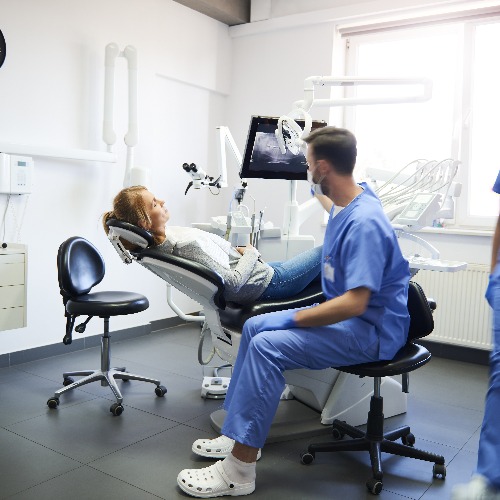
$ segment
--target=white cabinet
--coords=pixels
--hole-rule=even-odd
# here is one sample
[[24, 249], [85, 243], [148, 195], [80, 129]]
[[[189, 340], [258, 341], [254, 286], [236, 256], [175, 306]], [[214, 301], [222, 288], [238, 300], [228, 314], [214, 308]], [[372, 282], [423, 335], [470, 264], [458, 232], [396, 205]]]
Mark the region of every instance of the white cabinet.
[[0, 331], [24, 327], [28, 324], [26, 320], [27, 316], [26, 300], [27, 296], [26, 284], [27, 270], [27, 249], [25, 245], [11, 243], [5, 248], [0, 248]]

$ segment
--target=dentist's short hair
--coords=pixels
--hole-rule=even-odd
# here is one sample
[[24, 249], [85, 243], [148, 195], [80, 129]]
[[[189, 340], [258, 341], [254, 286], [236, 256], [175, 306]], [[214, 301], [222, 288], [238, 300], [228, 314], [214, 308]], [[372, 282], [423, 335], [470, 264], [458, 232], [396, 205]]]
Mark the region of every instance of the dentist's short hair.
[[352, 175], [355, 166], [357, 154], [357, 142], [355, 137], [349, 130], [332, 126], [328, 126], [315, 130], [304, 139], [307, 144], [312, 148], [312, 154], [316, 160], [326, 160], [331, 163], [335, 171], [341, 175]]

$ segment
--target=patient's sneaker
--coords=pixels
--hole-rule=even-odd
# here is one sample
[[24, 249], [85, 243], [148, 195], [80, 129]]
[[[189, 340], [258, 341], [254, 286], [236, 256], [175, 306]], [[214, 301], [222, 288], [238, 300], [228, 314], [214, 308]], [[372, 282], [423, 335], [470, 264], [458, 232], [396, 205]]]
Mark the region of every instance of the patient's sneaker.
[[[234, 445], [234, 440], [223, 435], [222, 435], [214, 439], [199, 439], [194, 442], [192, 446], [192, 451], [196, 454], [204, 457], [222, 459], [230, 454]], [[261, 450], [259, 449], [257, 456], [257, 460], [259, 460], [261, 456]]]
[[454, 487], [451, 496], [451, 500], [500, 500], [500, 491], [496, 490], [490, 486], [486, 478], [481, 475], [474, 475], [470, 482], [466, 484], [461, 484]]

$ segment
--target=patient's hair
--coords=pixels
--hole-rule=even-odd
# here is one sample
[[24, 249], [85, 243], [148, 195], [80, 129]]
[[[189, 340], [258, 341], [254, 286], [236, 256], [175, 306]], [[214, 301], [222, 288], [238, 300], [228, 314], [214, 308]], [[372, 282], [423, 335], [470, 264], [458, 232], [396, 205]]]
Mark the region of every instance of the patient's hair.
[[[102, 218], [103, 227], [107, 235], [109, 232], [109, 228], [106, 223], [111, 219], [115, 219], [132, 224], [139, 227], [149, 227], [151, 220], [140, 192], [147, 190], [146, 187], [138, 185], [125, 188], [120, 191], [115, 197], [113, 201], [113, 210], [103, 213]], [[134, 246], [128, 242], [120, 239], [125, 247], [130, 250], [135, 250]], [[155, 239], [155, 244], [159, 243]]]
[[355, 136], [348, 130], [331, 126], [327, 126], [314, 131], [304, 139], [307, 144], [313, 147], [313, 155], [316, 160], [326, 160], [330, 162], [337, 173], [341, 175], [352, 175], [356, 161], [357, 151], [357, 142]]

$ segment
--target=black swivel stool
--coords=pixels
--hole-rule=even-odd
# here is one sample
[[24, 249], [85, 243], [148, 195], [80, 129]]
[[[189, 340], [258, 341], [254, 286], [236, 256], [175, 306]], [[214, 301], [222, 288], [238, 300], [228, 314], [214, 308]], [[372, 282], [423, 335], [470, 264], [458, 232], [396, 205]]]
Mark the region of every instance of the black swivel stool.
[[[80, 333], [84, 331], [87, 323], [94, 315], [104, 319], [104, 330], [101, 340], [101, 368], [97, 370], [82, 370], [63, 373], [63, 387], [55, 392], [53, 397], [46, 402], [51, 409], [57, 408], [61, 394], [89, 383], [100, 380], [102, 386], [109, 386], [117, 401], [109, 408], [113, 415], [118, 416], [123, 412], [123, 398], [115, 379], [120, 379], [124, 381], [135, 380], [156, 384], [155, 394], [161, 398], [167, 391], [160, 381], [127, 372], [125, 367], [111, 368], [110, 361], [110, 352], [109, 317], [132, 314], [146, 310], [149, 306], [148, 298], [140, 294], [122, 291], [106, 291], [90, 293], [92, 288], [101, 282], [105, 273], [104, 261], [97, 249], [86, 239], [79, 237], [71, 237], [60, 245], [57, 260], [59, 285], [65, 308], [66, 324], [66, 334], [63, 340], [63, 344], [71, 344], [75, 320], [79, 315], [88, 316], [87, 320], [74, 329]], [[84, 376], [75, 382], [72, 376]]]
[[[332, 425], [333, 442], [310, 444], [307, 451], [301, 454], [301, 462], [308, 465], [313, 462], [317, 452], [356, 451], [369, 451], [373, 477], [365, 483], [371, 493], [378, 494], [382, 491], [383, 479], [381, 452], [433, 462], [433, 476], [444, 479], [446, 475], [445, 458], [442, 456], [414, 448], [415, 438], [408, 426], [403, 426], [391, 431], [384, 432], [383, 399], [380, 393], [381, 377], [403, 375], [403, 391], [408, 393], [408, 373], [426, 364], [431, 358], [430, 351], [412, 341], [428, 335], [433, 331], [434, 325], [431, 308], [435, 308], [435, 302], [427, 300], [423, 291], [417, 283], [410, 282], [408, 297], [408, 307], [411, 321], [407, 343], [400, 350], [392, 360], [341, 367], [336, 367], [338, 370], [364, 377], [372, 377], [374, 381], [374, 391], [370, 404], [366, 432], [339, 420], [335, 420]], [[352, 437], [352, 440], [342, 440], [345, 435]], [[401, 439], [402, 443], [395, 443], [396, 439]]]

